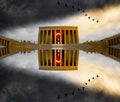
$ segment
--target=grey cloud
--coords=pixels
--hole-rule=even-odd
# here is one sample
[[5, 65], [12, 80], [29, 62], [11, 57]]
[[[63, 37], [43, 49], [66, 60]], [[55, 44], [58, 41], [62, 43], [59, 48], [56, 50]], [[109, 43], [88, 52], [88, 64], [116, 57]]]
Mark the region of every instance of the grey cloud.
[[[119, 4], [120, 2], [119, 0], [89, 0], [89, 3], [88, 0], [68, 0], [70, 1], [66, 0], [25, 0], [24, 1], [18, 0], [0, 0], [0, 29], [5, 29], [6, 27], [17, 26], [29, 23], [31, 23], [39, 21], [45, 21], [51, 19], [62, 17], [64, 17], [71, 14], [76, 13], [78, 8], [81, 9], [92, 9], [101, 8], [106, 6], [115, 4]], [[57, 4], [58, 1], [62, 4], [59, 7]], [[66, 9], [65, 4], [66, 2], [68, 5], [68, 7]], [[72, 8], [73, 4], [75, 6], [74, 11]]]
[[[16, 71], [11, 70], [11, 68], [7, 66], [9, 69], [5, 68], [6, 66], [3, 66], [1, 63], [0, 72], [0, 102], [62, 102], [69, 102], [67, 101], [74, 102], [112, 102], [119, 102], [120, 100], [120, 98], [114, 96], [106, 95], [102, 92], [95, 92], [89, 91], [87, 88], [85, 94], [82, 90], [82, 92], [78, 92], [77, 90], [78, 86], [73, 85], [62, 80], [55, 78], [51, 78], [44, 76], [46, 75], [35, 76], [37, 75], [28, 74], [22, 70]], [[64, 97], [65, 93], [69, 94], [67, 98]], [[60, 99], [57, 99], [58, 94], [59, 95], [61, 96]], [[70, 94], [74, 91], [74, 95]], [[81, 88], [80, 86], [79, 88]]]

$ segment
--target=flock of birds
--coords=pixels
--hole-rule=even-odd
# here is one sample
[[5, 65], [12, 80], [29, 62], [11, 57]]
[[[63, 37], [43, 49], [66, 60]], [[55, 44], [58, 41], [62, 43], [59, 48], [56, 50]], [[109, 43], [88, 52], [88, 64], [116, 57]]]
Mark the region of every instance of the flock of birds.
[[[74, 92], [73, 90], [71, 94], [65, 93], [63, 97], [66, 98], [67, 98], [69, 94], [69, 96], [72, 94], [72, 96], [75, 95], [75, 90]], [[80, 92], [85, 92], [85, 86], [82, 86], [82, 89], [78, 88], [77, 91]], [[92, 79], [88, 79], [88, 80], [89, 81], [84, 84], [87, 85], [88, 85], [88, 82], [90, 82], [92, 82], [90, 81], [95, 79], [95, 77], [92, 77]], [[61, 97], [62, 98], [59, 94], [57, 97], [58, 101]], [[100, 75], [96, 75], [97, 79], [99, 76]]]
[[[87, 18], [88, 16], [88, 19], [92, 19], [90, 20], [95, 21], [98, 23], [99, 23], [99, 20], [97, 20], [93, 18], [92, 18], [89, 16], [88, 15], [85, 11], [86, 10], [81, 10], [84, 14]], [[61, 2], [57, 1], [59, 2], [57, 2], [58, 6], [61, 6]], [[67, 9], [68, 5], [67, 2], [66, 4], [65, 2], [64, 5]], [[72, 7], [71, 5], [72, 9], [76, 9], [75, 8], [74, 4]], [[78, 11], [80, 11], [79, 7], [77, 10]]]
[[[82, 11], [86, 17], [89, 17], [87, 18], [93, 20], [91, 21], [96, 21], [96, 23], [100, 23], [98, 22], [100, 21], [90, 17], [85, 11], [86, 10], [80, 10], [78, 7], [77, 11], [79, 11], [77, 12]], [[69, 94], [70, 95], [75, 95], [75, 91], [71, 91], [73, 92], [71, 94], [65, 93], [63, 97], [67, 98]], [[85, 86], [82, 86], [82, 89], [78, 88], [77, 91], [80, 92], [85, 92]], [[91, 80], [94, 80], [95, 78], [96, 77], [92, 77], [92, 79], [88, 79], [88, 82], [85, 83], [86, 87], [87, 86], [89, 82], [90, 84]], [[59, 7], [60, 6], [61, 6], [62, 3], [58, 1], [57, 3]], [[68, 4], [67, 3], [62, 4], [65, 5], [63, 6], [67, 8], [68, 6]], [[57, 97], [58, 100], [62, 98], [59, 94]], [[75, 6], [74, 5], [71, 6], [73, 10], [74, 8], [75, 10]], [[95, 76], [98, 78], [99, 76], [100, 75]]]

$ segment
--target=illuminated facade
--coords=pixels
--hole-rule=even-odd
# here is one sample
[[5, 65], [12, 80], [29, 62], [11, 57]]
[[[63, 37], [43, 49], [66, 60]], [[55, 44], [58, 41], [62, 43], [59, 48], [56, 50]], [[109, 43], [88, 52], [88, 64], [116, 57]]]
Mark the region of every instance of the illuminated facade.
[[[53, 51], [52, 47], [50, 50], [38, 50], [38, 55], [39, 69], [46, 70], [77, 70], [78, 68], [78, 60], [79, 50], [73, 50], [61, 49], [57, 48], [59, 49], [54, 49]], [[38, 40], [38, 45], [43, 44], [56, 45], [58, 46], [63, 44], [64, 45], [79, 44], [78, 29], [77, 27], [65, 26], [60, 26], [54, 27], [56, 26], [51, 27], [51, 26], [49, 27], [39, 27]]]
[[118, 34], [114, 36], [97, 41], [88, 41], [81, 44], [79, 44], [78, 33], [78, 28], [73, 26], [52, 26], [48, 27], [39, 27], [38, 38], [38, 44], [31, 43], [29, 40], [28, 42], [24, 41], [20, 42], [15, 40], [0, 36], [0, 59], [4, 58], [11, 55], [15, 54], [19, 52], [24, 53], [28, 52], [28, 53], [34, 50], [38, 50], [38, 59], [39, 69], [42, 70], [77, 70], [78, 68], [78, 61], [79, 51], [80, 49], [87, 52], [95, 53], [99, 53], [106, 56], [116, 60], [119, 61], [120, 61], [120, 34]]
[[56, 26], [58, 27], [54, 26], [49, 26], [51, 27], [39, 27], [38, 40], [38, 44], [75, 44], [77, 43], [78, 45], [79, 41], [78, 33], [78, 29], [77, 27], [69, 26]]

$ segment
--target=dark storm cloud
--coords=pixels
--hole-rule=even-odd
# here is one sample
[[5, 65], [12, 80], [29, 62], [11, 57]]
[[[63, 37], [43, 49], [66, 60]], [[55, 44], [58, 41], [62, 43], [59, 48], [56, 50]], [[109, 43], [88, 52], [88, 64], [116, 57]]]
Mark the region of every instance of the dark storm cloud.
[[[23, 70], [16, 71], [10, 70], [11, 69], [11, 68], [7, 66], [9, 69], [6, 69], [6, 66], [3, 66], [1, 64], [0, 71], [0, 102], [89, 102], [119, 102], [120, 100], [119, 98], [107, 95], [107, 96], [105, 95], [101, 92], [92, 92], [86, 89], [85, 88], [86, 92], [80, 91], [81, 90], [82, 90], [80, 86], [79, 89], [80, 89], [78, 92], [78, 87], [75, 86], [62, 80], [55, 78], [49, 78], [44, 75], [37, 76], [25, 73]], [[59, 94], [61, 98], [57, 99], [57, 98]]]
[[[120, 0], [86, 0], [82, 1], [84, 0], [0, 0], [0, 29], [2, 29], [8, 27], [15, 26], [23, 24], [35, 22], [40, 21], [48, 20], [52, 18], [54, 19], [55, 18], [63, 17], [72, 13], [76, 13], [78, 9], [88, 9], [101, 8], [108, 5], [111, 5], [120, 3]], [[60, 3], [59, 7], [57, 3], [59, 1]], [[67, 4], [67, 7], [65, 7], [65, 4]]]

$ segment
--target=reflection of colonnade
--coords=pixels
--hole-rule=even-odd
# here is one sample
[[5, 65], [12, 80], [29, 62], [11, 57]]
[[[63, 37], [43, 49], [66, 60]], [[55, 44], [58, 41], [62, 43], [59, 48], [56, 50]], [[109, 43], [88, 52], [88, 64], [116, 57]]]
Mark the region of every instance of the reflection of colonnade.
[[6, 47], [4, 48], [0, 48], [0, 58], [2, 58], [6, 56], [6, 55], [9, 56], [9, 52], [10, 54], [9, 49], [10, 48]]
[[[77, 70], [78, 68], [78, 62], [79, 50], [59, 50], [59, 54], [58, 56], [58, 51], [57, 49], [55, 50], [40, 50], [38, 51], [38, 55], [39, 69], [48, 70]], [[57, 56], [58, 58], [60, 54], [60, 59], [57, 58]]]
[[9, 46], [9, 42], [6, 38], [5, 40], [2, 36], [2, 38], [0, 38], [0, 45], [5, 46]]
[[120, 61], [120, 49], [109, 47], [108, 52], [109, 57], [110, 57], [118, 61]]

